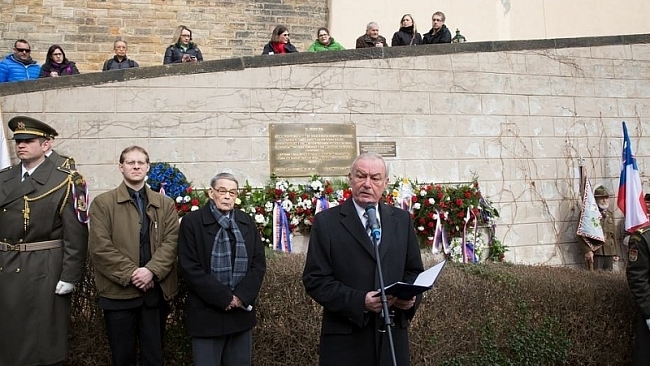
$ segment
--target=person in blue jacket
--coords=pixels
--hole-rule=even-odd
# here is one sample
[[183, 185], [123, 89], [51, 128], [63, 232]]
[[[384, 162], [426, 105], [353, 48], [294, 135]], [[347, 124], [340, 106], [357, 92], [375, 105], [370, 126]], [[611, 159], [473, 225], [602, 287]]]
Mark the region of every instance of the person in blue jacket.
[[4, 60], [0, 61], [0, 82], [9, 82], [38, 79], [41, 67], [31, 56], [31, 46], [25, 39], [19, 39], [14, 44], [14, 53], [7, 56]]

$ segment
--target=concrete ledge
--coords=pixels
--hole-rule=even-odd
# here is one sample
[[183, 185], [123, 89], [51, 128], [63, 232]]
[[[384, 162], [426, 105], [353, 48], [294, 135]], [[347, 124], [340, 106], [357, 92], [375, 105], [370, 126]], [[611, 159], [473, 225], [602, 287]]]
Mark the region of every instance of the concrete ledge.
[[206, 61], [200, 63], [168, 65], [92, 73], [58, 78], [48, 78], [29, 81], [0, 84], [0, 96], [14, 95], [39, 91], [98, 85], [131, 80], [156, 78], [166, 76], [207, 73], [267, 67], [302, 64], [312, 64], [371, 59], [384, 59], [419, 56], [466, 53], [516, 51], [542, 49], [552, 49], [650, 43], [650, 34], [629, 35], [533, 40], [478, 42], [459, 44], [428, 45], [415, 47], [394, 47], [313, 53], [306, 52], [293, 54], [269, 56], [265, 55]]

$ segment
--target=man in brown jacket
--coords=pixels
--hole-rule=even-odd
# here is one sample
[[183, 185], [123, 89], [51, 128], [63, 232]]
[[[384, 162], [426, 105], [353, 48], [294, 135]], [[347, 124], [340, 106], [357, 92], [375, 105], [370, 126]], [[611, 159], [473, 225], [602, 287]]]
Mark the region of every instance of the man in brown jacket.
[[178, 226], [178, 217], [171, 199], [153, 191], [145, 185], [145, 178], [149, 170], [149, 155], [142, 147], [132, 146], [122, 150], [119, 161], [119, 169], [124, 178], [122, 184], [115, 189], [99, 195], [93, 200], [90, 211], [90, 232], [89, 247], [94, 268], [96, 285], [99, 296], [99, 305], [104, 311], [108, 338], [112, 354], [112, 365], [117, 366], [136, 364], [136, 344], [139, 344], [141, 364], [146, 365], [163, 365], [163, 335], [168, 308], [167, 301], [177, 293], [177, 274], [176, 265]]
[[47, 139], [57, 132], [45, 123], [29, 117], [18, 116], [11, 119], [8, 124], [16, 144], [16, 153], [21, 162], [0, 171], [0, 365], [58, 365], [67, 358], [70, 305], [70, 295], [76, 282], [82, 277], [87, 245], [87, 227], [79, 221], [75, 210], [79, 209], [72, 193], [72, 171], [56, 166], [52, 160], [46, 158]]
[[388, 47], [387, 41], [384, 37], [379, 34], [379, 25], [375, 22], [370, 22], [367, 26], [366, 33], [356, 39], [356, 48], [386, 47]]

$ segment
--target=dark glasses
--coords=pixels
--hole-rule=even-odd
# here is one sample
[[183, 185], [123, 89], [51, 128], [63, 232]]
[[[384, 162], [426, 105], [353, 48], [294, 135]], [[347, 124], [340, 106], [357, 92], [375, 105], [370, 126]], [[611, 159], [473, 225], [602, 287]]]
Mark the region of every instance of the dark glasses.
[[17, 48], [16, 47], [16, 51], [21, 52], [30, 53], [31, 51], [31, 49]]

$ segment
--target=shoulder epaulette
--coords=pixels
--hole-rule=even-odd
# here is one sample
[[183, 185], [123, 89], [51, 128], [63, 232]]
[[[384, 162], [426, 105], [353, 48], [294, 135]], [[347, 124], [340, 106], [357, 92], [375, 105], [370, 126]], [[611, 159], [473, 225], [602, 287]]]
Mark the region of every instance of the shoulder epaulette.
[[67, 167], [62, 166], [58, 166], [57, 169], [58, 170], [64, 173], [69, 174], [69, 175], [73, 173], [73, 170], [72, 170]]
[[636, 230], [636, 233], [640, 234], [644, 234], [643, 233], [648, 231], [649, 229], [650, 231], [650, 227], [642, 227], [644, 228], [640, 228]]
[[0, 170], [0, 173], [2, 173], [10, 170], [14, 167], [10, 165], [11, 166], [9, 166], [5, 168]]

